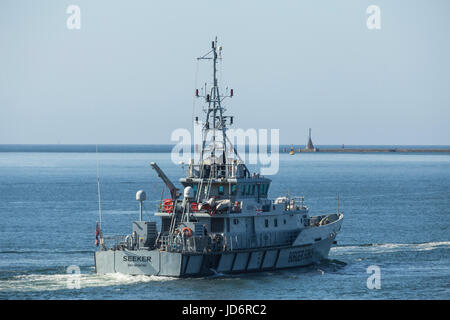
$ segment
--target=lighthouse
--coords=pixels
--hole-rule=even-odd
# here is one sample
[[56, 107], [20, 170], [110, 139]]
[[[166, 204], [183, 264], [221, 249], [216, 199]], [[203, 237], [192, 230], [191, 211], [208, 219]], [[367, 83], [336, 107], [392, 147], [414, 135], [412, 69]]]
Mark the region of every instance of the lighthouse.
[[315, 148], [312, 142], [311, 135], [311, 128], [309, 128], [309, 137], [308, 142], [306, 146], [306, 150], [311, 150], [311, 151], [315, 150]]

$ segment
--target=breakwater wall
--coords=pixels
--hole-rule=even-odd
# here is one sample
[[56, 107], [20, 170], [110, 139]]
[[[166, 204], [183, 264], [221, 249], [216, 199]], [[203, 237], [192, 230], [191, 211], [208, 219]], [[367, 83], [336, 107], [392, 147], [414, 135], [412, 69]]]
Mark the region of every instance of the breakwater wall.
[[[327, 153], [389, 153], [393, 152], [402, 153], [450, 153], [450, 149], [424, 149], [392, 148], [317, 148], [309, 150], [305, 149], [293, 149], [294, 153], [312, 153], [316, 152]], [[282, 152], [289, 153], [292, 149], [284, 148], [283, 147]]]

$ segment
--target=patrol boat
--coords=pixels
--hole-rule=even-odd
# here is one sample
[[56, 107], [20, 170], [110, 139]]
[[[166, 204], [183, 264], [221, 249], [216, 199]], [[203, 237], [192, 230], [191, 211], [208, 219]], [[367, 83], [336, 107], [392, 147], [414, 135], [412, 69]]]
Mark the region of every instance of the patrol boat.
[[130, 235], [107, 237], [100, 231], [99, 250], [95, 252], [96, 273], [120, 273], [134, 275], [150, 275], [180, 277], [191, 277], [234, 273], [257, 272], [310, 265], [328, 257], [329, 251], [343, 222], [343, 216], [338, 207], [337, 212], [310, 217], [308, 208], [304, 203], [304, 198], [288, 195], [271, 200], [267, 197], [271, 180], [259, 174], [252, 174], [227, 136], [227, 128], [233, 121], [233, 117], [224, 115], [225, 109], [222, 105], [224, 99], [233, 96], [233, 89], [222, 95], [219, 89], [216, 72], [217, 60], [221, 58], [222, 47], [218, 47], [216, 38], [209, 53], [197, 59], [208, 59], [212, 61], [213, 81], [210, 88], [201, 94], [196, 90], [196, 96], [205, 100], [206, 121], [202, 125], [202, 145], [197, 163], [191, 160], [185, 177], [179, 179], [183, 192], [175, 186], [156, 163], [152, 162], [152, 167], [170, 190], [170, 198], [161, 201], [155, 216], [161, 219], [159, 231], [155, 221], [142, 221], [142, 203], [146, 198], [145, 191], [137, 191], [136, 198], [141, 204], [139, 221], [132, 222], [132, 231]]

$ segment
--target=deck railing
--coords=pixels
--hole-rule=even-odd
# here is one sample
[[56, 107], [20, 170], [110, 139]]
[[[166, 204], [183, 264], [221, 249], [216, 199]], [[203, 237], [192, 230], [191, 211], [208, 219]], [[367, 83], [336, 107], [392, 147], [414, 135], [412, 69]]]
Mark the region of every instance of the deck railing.
[[164, 251], [179, 252], [194, 252], [198, 253], [209, 252], [219, 252], [252, 248], [258, 246], [256, 239], [251, 237], [241, 237], [237, 235], [231, 235], [223, 237], [198, 236], [186, 237], [170, 235], [161, 236], [159, 240], [160, 249]]
[[201, 236], [185, 237], [178, 235], [166, 235], [159, 238], [160, 249], [164, 251], [179, 252], [196, 252], [213, 251], [211, 250], [217, 251], [221, 248], [208, 236]]
[[126, 239], [127, 235], [108, 235], [102, 237], [100, 243], [101, 247], [103, 250], [118, 249], [123, 248], [127, 246], [127, 242]]

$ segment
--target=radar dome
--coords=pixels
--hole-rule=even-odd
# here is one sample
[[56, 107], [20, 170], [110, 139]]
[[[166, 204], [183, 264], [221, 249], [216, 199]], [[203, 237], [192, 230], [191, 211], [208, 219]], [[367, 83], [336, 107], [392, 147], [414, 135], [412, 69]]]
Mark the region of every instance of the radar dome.
[[194, 198], [194, 191], [192, 187], [188, 186], [186, 188], [185, 186], [184, 193], [184, 197], [188, 199], [190, 199]]
[[139, 190], [136, 194], [136, 200], [138, 201], [142, 201], [146, 200], [146, 194], [144, 190]]

